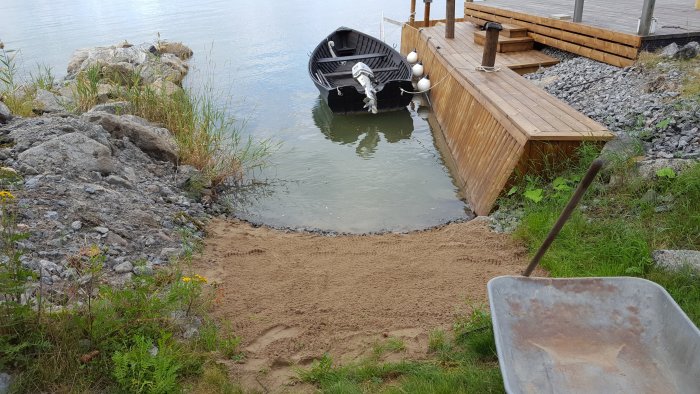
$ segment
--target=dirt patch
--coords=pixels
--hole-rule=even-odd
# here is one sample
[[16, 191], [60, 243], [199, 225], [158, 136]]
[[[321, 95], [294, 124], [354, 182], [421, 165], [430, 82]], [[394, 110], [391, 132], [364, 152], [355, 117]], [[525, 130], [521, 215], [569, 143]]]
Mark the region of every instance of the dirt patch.
[[[250, 388], [283, 392], [293, 380], [295, 366], [304, 366], [328, 352], [339, 362], [350, 362], [371, 354], [373, 345], [391, 337], [400, 338], [405, 345], [401, 357], [414, 359], [426, 357], [428, 333], [435, 328], [449, 328], [456, 314], [465, 312], [470, 302], [486, 302], [486, 282], [495, 276], [517, 274], [526, 267], [526, 250], [507, 235], [492, 233], [483, 221], [453, 224], [430, 231], [401, 234], [332, 237], [253, 227], [243, 222], [214, 220], [210, 225], [204, 255], [194, 263], [195, 270], [220, 285], [214, 314], [219, 318], [230, 322], [236, 333], [242, 337], [248, 360], [243, 364], [230, 363], [232, 373]], [[291, 390], [297, 392], [304, 387], [296, 386]]]

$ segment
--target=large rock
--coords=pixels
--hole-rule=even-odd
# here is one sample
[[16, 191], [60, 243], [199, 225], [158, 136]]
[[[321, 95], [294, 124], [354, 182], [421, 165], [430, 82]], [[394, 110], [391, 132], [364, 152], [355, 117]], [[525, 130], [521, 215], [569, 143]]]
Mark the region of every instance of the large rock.
[[193, 53], [191, 49], [180, 42], [176, 42], [160, 41], [157, 45], [157, 49], [158, 53], [163, 54], [167, 53], [172, 54], [176, 56], [182, 60], [186, 60], [192, 57]]
[[156, 159], [176, 163], [178, 158], [177, 147], [171, 133], [166, 129], [150, 125], [144, 119], [129, 115], [119, 116], [103, 112], [88, 112], [82, 116], [88, 121], [100, 125], [106, 130], [115, 138], [119, 138], [128, 137], [137, 147], [150, 156]]
[[0, 102], [0, 123], [5, 123], [12, 119], [12, 114], [9, 108], [1, 101]]
[[626, 133], [619, 133], [614, 139], [607, 142], [601, 152], [601, 156], [606, 159], [611, 161], [627, 159], [634, 156], [642, 154], [643, 149], [640, 143], [637, 139], [633, 138]]
[[23, 152], [30, 148], [35, 147], [58, 136], [76, 132], [80, 133], [93, 140], [111, 149], [109, 138], [109, 134], [102, 128], [96, 125], [83, 121], [78, 118], [70, 116], [66, 117], [55, 115], [43, 115], [45, 116], [29, 118], [15, 120], [4, 127], [6, 133], [13, 146], [11, 150], [19, 153]]
[[697, 161], [690, 159], [656, 159], [654, 160], [645, 160], [637, 163], [639, 175], [647, 179], [652, 179], [656, 177], [657, 170], [658, 171], [665, 168], [671, 168], [677, 173], [681, 172], [695, 164]]
[[119, 101], [115, 102], [110, 102], [102, 104], [99, 104], [90, 109], [89, 112], [103, 112], [111, 114], [116, 115], [128, 114], [130, 110], [130, 106], [129, 102], [123, 101]]
[[692, 59], [696, 57], [700, 54], [700, 44], [694, 41], [688, 43], [678, 50], [675, 56], [676, 58], [685, 60]]
[[678, 47], [677, 43], [674, 42], [664, 47], [660, 53], [661, 56], [667, 58], [675, 58], [679, 50], [679, 45]]
[[19, 154], [18, 161], [21, 165], [29, 166], [40, 173], [49, 173], [56, 174], [68, 171], [80, 173], [98, 172], [105, 175], [115, 172], [115, 167], [113, 162], [110, 148], [81, 133], [76, 132], [62, 135], [42, 143]]
[[0, 374], [0, 394], [4, 394], [9, 393], [10, 387], [12, 381], [12, 377], [9, 374], [2, 372]]
[[64, 104], [61, 99], [61, 97], [53, 93], [43, 89], [37, 89], [37, 90], [33, 104], [33, 111], [40, 114], [42, 113], [61, 112], [65, 110]]
[[164, 53], [160, 55], [154, 45], [143, 44], [136, 46], [127, 46], [121, 45], [80, 49], [74, 52], [67, 68], [68, 79], [73, 78], [81, 72], [93, 66], [99, 66], [103, 75], [120, 77], [130, 81], [135, 73], [139, 74], [143, 83], [149, 84], [159, 80], [166, 80], [180, 84], [187, 73], [188, 67], [184, 60], [171, 53]]
[[700, 251], [690, 250], [657, 250], [653, 252], [653, 258], [657, 266], [672, 271], [678, 271], [686, 267], [689, 267], [699, 272], [700, 272]]

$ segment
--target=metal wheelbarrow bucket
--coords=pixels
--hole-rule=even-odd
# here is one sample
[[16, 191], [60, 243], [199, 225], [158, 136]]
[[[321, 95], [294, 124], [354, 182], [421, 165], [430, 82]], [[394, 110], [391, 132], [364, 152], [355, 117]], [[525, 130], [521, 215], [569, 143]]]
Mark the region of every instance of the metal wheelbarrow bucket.
[[562, 279], [513, 277], [505, 276], [492, 279], [488, 284], [488, 290], [498, 357], [507, 393], [700, 393], [700, 332], [661, 286], [644, 279], [623, 277]]
[[528, 278], [543, 256], [604, 164], [603, 160], [597, 159], [593, 163], [559, 218], [522, 276], [505, 276], [492, 279], [487, 286], [497, 351], [505, 388], [510, 393], [700, 393], [700, 332], [664, 288], [648, 280], [628, 277], [585, 278]]

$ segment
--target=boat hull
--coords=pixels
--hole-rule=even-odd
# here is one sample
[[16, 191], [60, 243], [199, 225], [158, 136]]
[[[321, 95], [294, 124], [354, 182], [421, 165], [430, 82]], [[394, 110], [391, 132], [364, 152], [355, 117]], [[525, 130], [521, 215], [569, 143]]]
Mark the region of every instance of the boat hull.
[[342, 114], [366, 113], [364, 88], [352, 78], [351, 67], [359, 61], [368, 65], [375, 75], [373, 83], [377, 91], [377, 108], [379, 112], [386, 112], [405, 108], [411, 102], [413, 89], [411, 68], [404, 58], [391, 47], [377, 39], [352, 29], [339, 28], [323, 40], [312, 53], [309, 63], [309, 75], [323, 98], [333, 113]]

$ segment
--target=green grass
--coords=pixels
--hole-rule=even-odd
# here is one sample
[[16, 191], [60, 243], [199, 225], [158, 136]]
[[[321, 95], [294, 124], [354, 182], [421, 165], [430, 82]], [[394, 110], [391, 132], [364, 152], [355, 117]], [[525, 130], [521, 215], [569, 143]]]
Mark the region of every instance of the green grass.
[[671, 59], [664, 58], [660, 55], [660, 51], [654, 52], [641, 51], [636, 64], [643, 68], [649, 70], [659, 69], [662, 64], [669, 64], [675, 69], [680, 71], [683, 76], [680, 92], [684, 98], [696, 99], [700, 98], [700, 58], [696, 58], [687, 60]]
[[[658, 249], [700, 249], [700, 163], [676, 176], [668, 176], [668, 172], [662, 171], [653, 180], [645, 180], [636, 175], [633, 166], [623, 160], [617, 162], [595, 182], [581, 203], [581, 208], [574, 213], [540, 263], [554, 277], [627, 276], [636, 276], [653, 280], [666, 288], [694, 322], [700, 325], [700, 286], [697, 286], [698, 274], [689, 271], [677, 273], [666, 272], [653, 265], [652, 252]], [[538, 186], [543, 190], [546, 197], [538, 204], [523, 198], [525, 214], [515, 236], [524, 241], [533, 254], [540, 246], [570, 197], [573, 191], [558, 192], [551, 183], [540, 182]], [[570, 179], [580, 179], [584, 168], [590, 161], [590, 156], [579, 166], [562, 175]], [[625, 180], [620, 186], [612, 187], [604, 184], [612, 175]], [[657, 212], [656, 206], [667, 206], [669, 211]]]
[[[382, 362], [375, 354], [359, 362], [346, 365], [336, 365], [330, 356], [326, 355], [308, 369], [299, 371], [299, 380], [316, 385], [324, 393], [503, 393], [502, 381], [495, 355], [495, 344], [488, 314], [478, 308], [472, 314], [456, 319], [452, 332], [454, 336], [438, 329], [430, 334], [429, 349], [432, 357], [425, 361]], [[385, 344], [396, 351], [403, 350], [403, 343], [389, 338]]]
[[198, 92], [182, 89], [173, 92], [142, 85], [136, 80], [130, 86], [122, 90], [122, 98], [130, 103], [131, 112], [152, 122], [159, 123], [172, 132], [179, 148], [179, 154], [183, 164], [189, 164], [202, 171], [207, 180], [216, 185], [228, 179], [241, 179], [245, 170], [263, 166], [273, 146], [269, 141], [256, 142], [251, 138], [244, 135], [239, 123], [222, 108], [216, 105], [216, 94], [209, 88]]
[[[0, 200], [1, 215], [0, 256], [8, 263], [0, 265], [0, 368], [14, 377], [10, 392], [103, 392], [164, 393], [181, 392], [185, 387], [202, 388], [203, 392], [239, 392], [234, 384], [215, 385], [211, 382], [221, 380], [222, 372], [215, 366], [215, 359], [239, 357], [240, 339], [231, 332], [217, 325], [208, 315], [212, 294], [205, 285], [206, 279], [196, 274], [183, 277], [182, 268], [188, 261], [172, 261], [170, 267], [157, 270], [154, 276], [141, 276], [118, 288], [101, 285], [101, 275], [106, 251], [94, 246], [84, 248], [78, 254], [68, 257], [68, 265], [86, 280], [71, 285], [60, 298], [39, 288], [39, 297], [30, 303], [24, 302], [21, 296], [36, 275], [21, 265], [22, 250], [16, 246], [26, 236], [16, 230], [17, 207], [14, 196], [3, 191]], [[200, 335], [187, 340], [182, 336], [188, 321], [202, 320]]]

